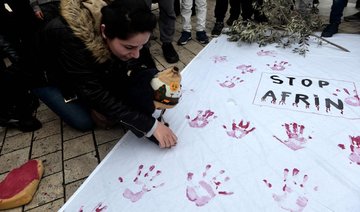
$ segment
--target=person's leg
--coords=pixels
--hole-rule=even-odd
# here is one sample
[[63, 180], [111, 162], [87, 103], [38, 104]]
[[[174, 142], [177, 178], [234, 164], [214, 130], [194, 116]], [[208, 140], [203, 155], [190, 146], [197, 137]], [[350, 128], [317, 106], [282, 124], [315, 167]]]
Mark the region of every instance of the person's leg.
[[338, 27], [341, 22], [341, 18], [343, 14], [343, 12], [346, 2], [345, 0], [333, 0], [333, 3], [331, 9], [329, 21], [330, 24], [326, 26], [321, 35], [323, 37], [331, 37], [338, 32]]
[[257, 6], [258, 7], [260, 8], [253, 8], [254, 14], [254, 20], [260, 23], [263, 22], [267, 22], [268, 20], [266, 16], [262, 13], [261, 8], [262, 10], [263, 0], [256, 0]]
[[192, 12], [193, 0], [182, 0], [181, 4], [181, 8], [182, 26], [182, 30], [181, 35], [177, 42], [178, 45], [185, 45], [189, 41], [192, 39], [191, 34], [191, 28], [192, 30], [191, 21], [191, 16]]
[[215, 9], [214, 8], [214, 13], [216, 20], [216, 22], [223, 22], [225, 17], [225, 15], [228, 9], [228, 0], [216, 0]]
[[232, 26], [233, 22], [239, 18], [240, 14], [240, 10], [242, 6], [240, 3], [241, 3], [241, 0], [231, 0], [229, 1], [230, 5], [230, 15], [227, 21], [226, 20], [227, 25]]
[[32, 90], [34, 94], [38, 96], [40, 100], [44, 103], [55, 113], [67, 124], [72, 127], [81, 131], [86, 131], [91, 130], [95, 127], [88, 108], [83, 105], [77, 100], [69, 103], [65, 103], [64, 98], [60, 90], [55, 87], [50, 86], [46, 87], [36, 88]]
[[241, 15], [243, 19], [243, 20], [247, 20], [251, 19], [252, 15], [253, 15], [254, 11], [252, 4], [252, 0], [241, 0]]
[[197, 17], [196, 26], [196, 38], [200, 43], [205, 44], [209, 43], [209, 39], [207, 35], [205, 30], [206, 28], [206, 21], [207, 5], [207, 1], [205, 0], [196, 0], [196, 6], [197, 14], [196, 19]]
[[214, 8], [214, 13], [216, 20], [216, 21], [213, 28], [211, 32], [211, 35], [215, 37], [220, 35], [224, 26], [224, 20], [226, 12], [228, 8], [228, 0], [216, 0], [215, 9]]
[[175, 0], [174, 3], [174, 9], [176, 16], [180, 15], [181, 13], [180, 4], [180, 0]]
[[329, 23], [331, 24], [335, 24], [339, 25], [341, 23], [341, 19], [343, 15], [343, 12], [346, 2], [345, 0], [333, 0], [333, 3], [331, 8], [330, 17]]
[[168, 43], [173, 41], [173, 37], [175, 33], [175, 25], [176, 17], [174, 9], [174, 0], [159, 0], [159, 8], [160, 12], [159, 17], [159, 21], [160, 39], [162, 43]]
[[183, 25], [182, 30], [184, 31], [191, 32], [192, 27], [191, 24], [191, 19], [192, 7], [193, 3], [192, 0], [182, 0], [181, 6], [181, 10], [182, 24]]
[[174, 8], [174, 0], [159, 0], [159, 7], [160, 11], [159, 18], [159, 23], [160, 39], [163, 44], [162, 43], [162, 48], [164, 57], [168, 63], [175, 63], [179, 61], [179, 56], [175, 50], [172, 44], [174, 33], [175, 35], [175, 26], [176, 16]]
[[21, 77], [10, 71], [5, 70], [0, 67], [0, 96], [2, 100], [0, 107], [0, 126], [5, 127], [11, 128], [15, 128], [21, 131], [26, 132], [30, 132], [39, 129], [42, 125], [40, 121], [33, 116], [35, 112], [39, 105], [38, 99], [30, 92], [28, 88], [23, 85], [26, 84], [22, 81]]
[[205, 0], [196, 0], [196, 9], [197, 13], [196, 18], [197, 18], [196, 25], [196, 30], [197, 32], [201, 31], [205, 31], [206, 27], [206, 23], [207, 7], [207, 1]]

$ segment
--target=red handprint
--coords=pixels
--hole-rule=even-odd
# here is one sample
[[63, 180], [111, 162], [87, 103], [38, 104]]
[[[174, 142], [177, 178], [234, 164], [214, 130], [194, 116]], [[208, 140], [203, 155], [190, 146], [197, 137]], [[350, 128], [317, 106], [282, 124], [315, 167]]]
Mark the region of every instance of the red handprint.
[[286, 66], [290, 66], [290, 64], [289, 63], [285, 61], [281, 61], [279, 62], [275, 61], [273, 65], [267, 64], [267, 66], [269, 66], [272, 70], [277, 71], [284, 71]]
[[229, 79], [229, 76], [225, 77], [227, 78], [224, 82], [220, 82], [218, 81], [220, 86], [222, 87], [231, 88], [235, 87], [235, 85], [243, 82], [245, 80], [241, 80], [241, 78], [236, 76], [233, 76], [233, 77]]
[[[301, 149], [305, 147], [303, 145], [307, 144], [307, 139], [303, 137], [303, 133], [305, 128], [303, 125], [299, 125], [296, 123], [291, 123], [289, 124], [285, 123], [285, 128], [288, 139], [284, 140], [284, 141], [280, 139], [276, 136], [272, 136], [291, 149], [295, 151]], [[292, 126], [292, 129], [289, 127]], [[311, 139], [311, 137], [308, 138]]]
[[[235, 120], [233, 120], [232, 127], [230, 131], [227, 131], [227, 133], [230, 137], [234, 137], [235, 138], [240, 139], [256, 129], [257, 128], [253, 127], [250, 129], [249, 130], [250, 122], [246, 122], [246, 124], [243, 123], [243, 120], [240, 121], [238, 125], [236, 124]], [[227, 128], [224, 124], [223, 127], [224, 129], [228, 129]]]
[[[282, 209], [292, 212], [301, 212], [306, 207], [308, 202], [308, 198], [304, 195], [307, 194], [304, 192], [305, 184], [306, 183], [308, 179], [308, 175], [304, 175], [300, 184], [297, 180], [299, 172], [298, 168], [294, 168], [292, 172], [292, 181], [288, 180], [288, 177], [289, 169], [285, 168], [284, 171], [284, 184], [282, 188], [282, 194], [273, 194], [272, 196], [273, 198], [278, 204]], [[272, 187], [271, 183], [264, 179], [265, 184], [270, 188]], [[317, 187], [315, 187], [314, 190], [317, 190]]]
[[[101, 204], [104, 204], [100, 202], [92, 211], [93, 212], [99, 212], [106, 211], [107, 207], [105, 204], [104, 206]], [[79, 212], [84, 212], [84, 206], [80, 206], [82, 207], [79, 209]]]
[[[349, 137], [351, 141], [350, 145], [350, 149], [351, 153], [350, 152], [349, 158], [351, 161], [352, 162], [358, 164], [356, 165], [360, 165], [360, 136], [349, 136]], [[337, 145], [343, 149], [345, 149], [345, 146], [346, 145], [342, 144]]]
[[[157, 171], [153, 174], [152, 174], [155, 169], [154, 165], [150, 166], [147, 172], [143, 174], [142, 175], [142, 171], [144, 167], [145, 166], [141, 165], [138, 168], [137, 174], [133, 181], [137, 187], [142, 187], [136, 190], [140, 190], [138, 192], [134, 192], [128, 188], [124, 191], [123, 196], [128, 199], [132, 202], [135, 202], [141, 199], [144, 194], [151, 191], [152, 189], [160, 187], [164, 185], [164, 183], [163, 183], [156, 185], [149, 185], [154, 183], [153, 180], [162, 173], [161, 172], [160, 170], [155, 170]], [[118, 179], [120, 183], [124, 182], [123, 178], [119, 177]]]
[[214, 112], [210, 110], [207, 110], [203, 112], [202, 110], [199, 110], [197, 115], [194, 119], [190, 120], [190, 119], [191, 119], [189, 115], [186, 116], [186, 119], [189, 119], [190, 121], [189, 124], [191, 127], [196, 128], [201, 128], [205, 127], [209, 123], [212, 118], [214, 119], [218, 117], [216, 116], [214, 116]]
[[228, 61], [227, 60], [227, 56], [222, 56], [216, 55], [212, 57], [213, 62], [216, 63], [220, 63]]
[[[204, 206], [218, 194], [223, 195], [232, 195], [233, 193], [234, 192], [220, 191], [219, 192], [220, 187], [223, 183], [219, 180], [217, 178], [225, 173], [225, 171], [224, 170], [220, 170], [218, 174], [218, 176], [215, 176], [210, 179], [206, 179], [207, 175], [207, 173], [211, 167], [211, 165], [207, 165], [205, 170], [202, 174], [202, 179], [197, 183], [200, 185], [194, 186], [195, 185], [189, 186], [187, 186], [186, 193], [187, 198], [198, 206]], [[189, 171], [187, 178], [187, 179], [191, 184], [193, 179], [194, 174], [190, 172]], [[223, 181], [225, 182], [229, 180], [230, 179], [229, 177], [225, 177]], [[202, 193], [204, 194], [199, 194]]]
[[241, 73], [244, 74], [248, 73], [252, 73], [256, 71], [257, 70], [250, 65], [247, 65], [243, 64], [236, 67], [237, 70], [241, 70]]
[[359, 165], [360, 165], [360, 136], [355, 137], [351, 136], [350, 135], [351, 143], [350, 148], [351, 152], [349, 156], [349, 159], [353, 162]]

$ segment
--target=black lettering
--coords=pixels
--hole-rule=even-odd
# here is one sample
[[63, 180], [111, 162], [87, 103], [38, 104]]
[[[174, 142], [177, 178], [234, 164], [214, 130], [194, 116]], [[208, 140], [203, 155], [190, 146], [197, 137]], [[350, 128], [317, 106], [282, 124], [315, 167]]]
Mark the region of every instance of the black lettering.
[[281, 84], [284, 82], [280, 79], [279, 79], [277, 75], [273, 75], [270, 77], [273, 81], [273, 83], [277, 84]]

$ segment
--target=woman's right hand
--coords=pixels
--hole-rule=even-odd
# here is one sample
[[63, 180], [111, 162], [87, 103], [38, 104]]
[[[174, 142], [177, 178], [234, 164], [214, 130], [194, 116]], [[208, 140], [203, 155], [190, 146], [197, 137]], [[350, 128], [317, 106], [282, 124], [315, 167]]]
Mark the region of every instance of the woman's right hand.
[[160, 121], [157, 126], [153, 135], [159, 142], [160, 149], [161, 148], [171, 148], [171, 147], [176, 145], [177, 143], [177, 136], [173, 133], [171, 129], [162, 123]]
[[44, 20], [44, 16], [42, 12], [43, 11], [36, 11], [35, 14], [36, 17], [41, 20]]

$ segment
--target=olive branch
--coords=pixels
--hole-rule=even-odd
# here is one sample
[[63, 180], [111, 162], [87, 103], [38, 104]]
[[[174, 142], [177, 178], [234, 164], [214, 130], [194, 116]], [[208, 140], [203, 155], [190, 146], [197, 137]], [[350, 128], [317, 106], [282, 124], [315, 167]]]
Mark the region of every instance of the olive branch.
[[253, 5], [254, 9], [258, 10], [261, 15], [266, 15], [268, 22], [258, 23], [252, 20], [244, 20], [240, 19], [234, 22], [232, 26], [223, 32], [229, 36], [228, 40], [233, 42], [237, 41], [247, 43], [258, 43], [260, 47], [276, 43], [276, 47], [285, 48], [293, 48], [292, 52], [305, 56], [309, 49], [309, 42], [310, 36], [316, 37], [318, 41], [318, 45], [322, 45], [323, 41], [335, 46], [345, 51], [350, 52], [343, 47], [331, 42], [324, 38], [313, 33], [323, 26], [320, 16], [319, 17], [316, 1], [304, 0], [298, 0], [294, 1], [288, 0], [264, 0], [261, 5], [256, 2]]

